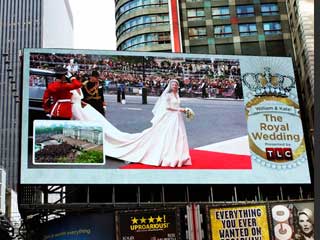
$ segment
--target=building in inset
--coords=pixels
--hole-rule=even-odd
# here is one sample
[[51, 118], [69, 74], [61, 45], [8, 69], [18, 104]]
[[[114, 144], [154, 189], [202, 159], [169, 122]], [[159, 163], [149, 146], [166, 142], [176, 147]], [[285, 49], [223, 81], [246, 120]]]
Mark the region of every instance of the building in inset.
[[[22, 82], [20, 81], [21, 77], [21, 65], [19, 60], [24, 48], [55, 47], [72, 47], [73, 39], [72, 28], [73, 30], [72, 17], [68, 0], [48, 1], [50, 0], [0, 0], [0, 17], [1, 21], [0, 28], [0, 82], [0, 109], [1, 113], [0, 124], [0, 167], [3, 167], [7, 173], [7, 185], [15, 189], [19, 181], [20, 141], [20, 102]], [[60, 32], [63, 27], [65, 33]]]
[[120, 0], [116, 2], [116, 24], [117, 46], [117, 50], [152, 51], [167, 51], [191, 53], [199, 53], [239, 55], [276, 56], [293, 56], [293, 52], [287, 13], [286, 2], [282, 1], [269, 1], [265, 0], [259, 1], [252, 0], [240, 1], [231, 1], [227, 0], [215, 1], [193, 0], [156, 0], [152, 1], [130, 0]]
[[311, 146], [314, 144], [313, 132], [314, 126], [314, 1], [310, 0], [288, 0], [287, 3], [289, 20], [291, 31], [292, 42], [294, 50], [294, 58], [297, 72], [300, 83], [301, 96], [305, 110], [307, 122], [305, 123], [307, 131], [309, 131]]

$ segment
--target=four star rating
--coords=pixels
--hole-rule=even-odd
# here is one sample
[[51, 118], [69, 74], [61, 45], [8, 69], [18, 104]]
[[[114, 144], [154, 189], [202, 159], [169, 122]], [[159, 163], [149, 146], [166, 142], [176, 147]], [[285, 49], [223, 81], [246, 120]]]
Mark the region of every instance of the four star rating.
[[163, 222], [163, 217], [160, 217], [159, 215], [156, 217], [151, 216], [148, 218], [141, 217], [140, 219], [135, 217], [131, 217], [131, 220], [132, 224], [137, 224], [141, 223], [139, 224], [154, 223], [161, 223], [166, 221], [164, 220]]
[[161, 215], [157, 215], [159, 216], [151, 215], [145, 215], [141, 217], [133, 216], [130, 217], [130, 230], [133, 231], [160, 231], [158, 230], [164, 231], [164, 230], [169, 228], [169, 226], [171, 223], [167, 221], [167, 218], [165, 214]]

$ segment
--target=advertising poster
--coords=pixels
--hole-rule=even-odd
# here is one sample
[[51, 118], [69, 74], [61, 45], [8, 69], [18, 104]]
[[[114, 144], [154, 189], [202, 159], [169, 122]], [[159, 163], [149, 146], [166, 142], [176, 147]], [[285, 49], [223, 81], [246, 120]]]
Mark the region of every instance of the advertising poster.
[[273, 204], [271, 207], [272, 219], [273, 227], [272, 231], [273, 235], [276, 240], [304, 240], [308, 239], [311, 240], [315, 240], [314, 231], [314, 203], [310, 201], [308, 202], [294, 202], [277, 204]]
[[114, 214], [87, 214], [89, 215], [68, 216], [53, 220], [46, 223], [41, 226], [42, 240], [72, 240], [76, 239], [87, 240], [97, 239], [114, 240]]
[[159, 239], [176, 240], [181, 239], [179, 234], [178, 223], [179, 215], [176, 209], [169, 209], [165, 210], [149, 210], [143, 211], [139, 210], [135, 211], [120, 211], [116, 213], [117, 240], [155, 240]]
[[21, 175], [21, 183], [27, 184], [210, 184], [257, 183], [261, 184], [282, 183], [311, 183], [300, 114], [291, 58], [271, 57], [184, 54], [56, 49], [25, 49], [24, 54]]
[[266, 60], [262, 61], [258, 58], [253, 57], [250, 61], [242, 61], [242, 66], [248, 66], [255, 62], [258, 67], [256, 69], [252, 68], [251, 72], [245, 72], [242, 77], [248, 126], [248, 135], [252, 159], [264, 166], [274, 169], [290, 169], [295, 168], [303, 164], [307, 159], [303, 130], [301, 122], [299, 103], [292, 65], [289, 61], [283, 62], [275, 59], [271, 61]]
[[258, 205], [254, 206], [248, 206], [220, 208], [210, 208], [209, 210], [211, 239], [214, 240], [269, 240], [269, 230], [267, 214], [267, 209], [265, 205]]

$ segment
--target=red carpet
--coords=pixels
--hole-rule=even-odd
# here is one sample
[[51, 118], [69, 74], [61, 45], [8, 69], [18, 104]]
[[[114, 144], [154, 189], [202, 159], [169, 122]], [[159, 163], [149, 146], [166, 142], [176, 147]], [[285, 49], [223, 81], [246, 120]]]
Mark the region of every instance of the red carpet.
[[251, 160], [250, 156], [244, 155], [240, 155], [224, 153], [205, 151], [201, 150], [197, 150], [191, 149], [190, 154], [192, 161], [192, 166], [184, 166], [180, 168], [165, 167], [161, 167], [146, 165], [138, 163], [134, 163], [121, 167], [121, 169], [180, 169], [184, 170], [191, 169], [189, 170], [200, 169], [218, 169], [222, 170], [227, 169], [235, 169], [233, 170], [242, 169], [252, 169]]

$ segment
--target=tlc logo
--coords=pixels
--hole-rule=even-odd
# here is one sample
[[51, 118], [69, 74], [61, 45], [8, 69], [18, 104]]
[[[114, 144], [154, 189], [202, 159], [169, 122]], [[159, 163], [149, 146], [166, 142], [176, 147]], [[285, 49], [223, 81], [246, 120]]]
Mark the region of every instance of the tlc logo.
[[266, 148], [266, 153], [268, 161], [269, 160], [293, 160], [293, 157], [291, 148]]

